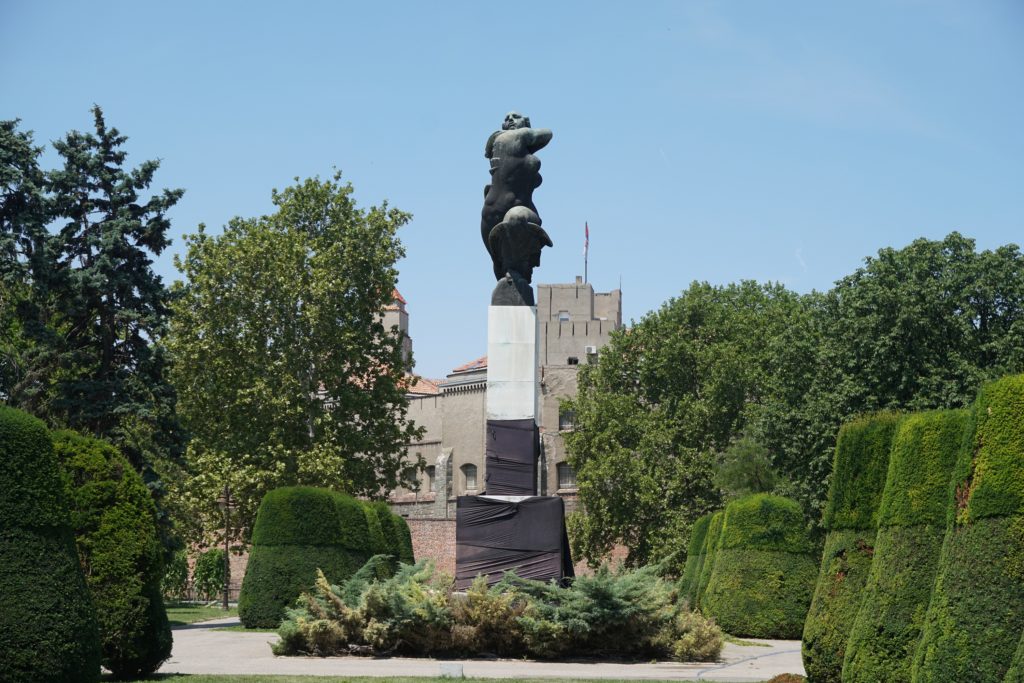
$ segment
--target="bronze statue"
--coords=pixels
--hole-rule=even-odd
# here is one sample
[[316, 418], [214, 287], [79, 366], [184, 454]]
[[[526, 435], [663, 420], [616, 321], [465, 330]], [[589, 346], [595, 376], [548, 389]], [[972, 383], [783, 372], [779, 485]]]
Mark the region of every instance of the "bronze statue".
[[[541, 185], [540, 160], [533, 154], [548, 144], [552, 137], [550, 129], [531, 129], [529, 118], [512, 111], [505, 118], [501, 130], [493, 133], [486, 142], [485, 155], [490, 161], [491, 183], [485, 187], [485, 196], [481, 219], [481, 236], [492, 260], [495, 277], [499, 280], [506, 279], [505, 292], [510, 293], [511, 283], [517, 283], [513, 289], [521, 294], [523, 301], [506, 303], [497, 305], [533, 305], [533, 294], [530, 285], [532, 268], [539, 264], [540, 250], [543, 246], [552, 246], [551, 240], [541, 227], [541, 220], [532, 199], [533, 190]], [[498, 296], [502, 286], [500, 281], [491, 302]], [[492, 233], [499, 225], [504, 226], [498, 234]], [[527, 211], [512, 213], [517, 207]]]

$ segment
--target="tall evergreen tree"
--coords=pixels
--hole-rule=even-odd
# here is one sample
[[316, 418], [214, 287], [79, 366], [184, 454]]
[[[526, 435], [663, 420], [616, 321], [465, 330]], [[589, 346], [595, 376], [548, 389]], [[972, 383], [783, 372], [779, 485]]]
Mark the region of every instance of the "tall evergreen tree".
[[63, 168], [50, 173], [49, 181], [56, 224], [52, 286], [60, 295], [53, 298], [59, 342], [50, 414], [53, 421], [113, 440], [137, 467], [144, 470], [154, 462], [181, 454], [182, 437], [174, 415], [175, 394], [164, 376], [166, 360], [160, 341], [166, 330], [169, 313], [169, 293], [152, 268], [152, 257], [160, 254], [169, 243], [167, 211], [182, 197], [183, 190], [164, 190], [144, 200], [139, 194], [149, 188], [160, 162], [151, 159], [132, 169], [124, 168], [127, 155], [122, 146], [127, 139], [115, 128], [108, 128], [100, 107], [93, 107], [94, 133], [71, 132], [53, 144], [63, 160]]

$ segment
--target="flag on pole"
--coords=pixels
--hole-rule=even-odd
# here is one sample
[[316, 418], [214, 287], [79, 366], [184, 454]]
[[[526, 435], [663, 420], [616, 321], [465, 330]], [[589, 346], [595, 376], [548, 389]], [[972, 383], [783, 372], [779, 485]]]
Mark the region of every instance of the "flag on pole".
[[587, 222], [585, 222], [585, 242], [584, 244], [583, 255], [585, 259], [588, 257], [589, 245], [589, 227]]

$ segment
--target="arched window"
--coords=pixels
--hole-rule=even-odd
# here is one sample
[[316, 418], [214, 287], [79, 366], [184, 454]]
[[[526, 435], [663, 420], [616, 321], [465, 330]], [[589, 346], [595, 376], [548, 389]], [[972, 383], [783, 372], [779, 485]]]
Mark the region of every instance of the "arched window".
[[465, 489], [470, 490], [475, 490], [477, 487], [477, 467], [473, 464], [463, 464], [460, 469], [463, 471], [464, 479]]
[[577, 489], [575, 470], [567, 463], [563, 462], [557, 464], [558, 489]]
[[428, 490], [431, 492], [436, 492], [436, 467], [432, 465], [426, 467], [425, 471], [428, 481]]

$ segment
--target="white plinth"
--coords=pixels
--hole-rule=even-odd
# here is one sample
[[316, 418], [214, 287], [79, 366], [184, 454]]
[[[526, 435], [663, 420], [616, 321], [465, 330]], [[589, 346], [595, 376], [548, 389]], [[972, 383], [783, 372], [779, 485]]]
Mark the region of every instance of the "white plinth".
[[539, 378], [538, 371], [538, 333], [536, 308], [524, 306], [489, 306], [488, 315], [487, 420], [538, 419]]

